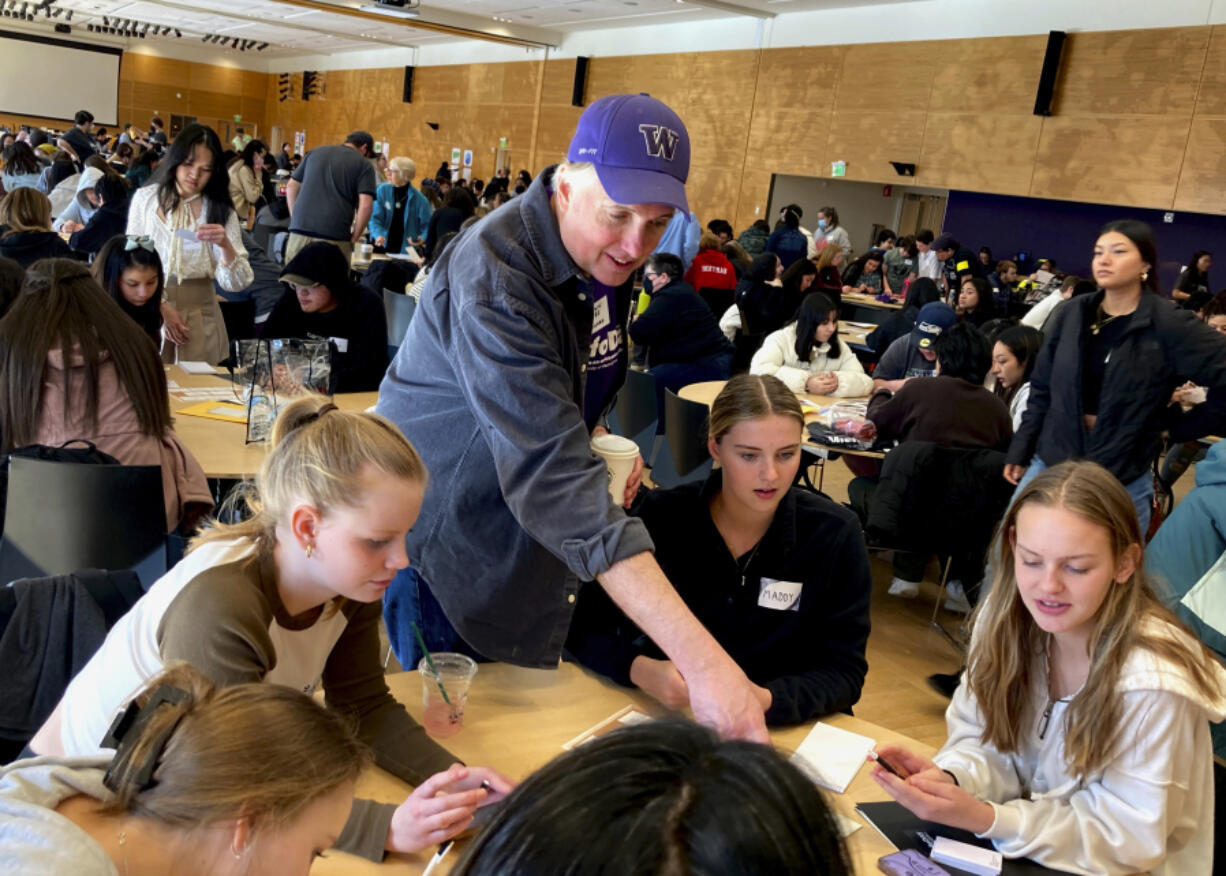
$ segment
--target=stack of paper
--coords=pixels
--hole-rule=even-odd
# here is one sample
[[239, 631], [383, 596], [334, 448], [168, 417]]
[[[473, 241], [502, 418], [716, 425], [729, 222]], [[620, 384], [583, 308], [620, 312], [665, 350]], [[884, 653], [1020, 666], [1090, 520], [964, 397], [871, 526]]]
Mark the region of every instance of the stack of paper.
[[875, 747], [875, 740], [818, 721], [792, 756], [791, 761], [820, 785], [837, 793], [843, 793], [864, 764], [868, 753]]

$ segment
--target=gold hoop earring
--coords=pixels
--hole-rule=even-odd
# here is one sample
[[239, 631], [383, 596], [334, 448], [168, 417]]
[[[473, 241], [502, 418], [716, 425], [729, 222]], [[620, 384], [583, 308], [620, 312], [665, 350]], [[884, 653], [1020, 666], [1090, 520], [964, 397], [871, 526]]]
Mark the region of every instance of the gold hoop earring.
[[311, 558], [313, 554], [313, 544], [308, 544], [305, 549], [305, 555], [307, 559]]

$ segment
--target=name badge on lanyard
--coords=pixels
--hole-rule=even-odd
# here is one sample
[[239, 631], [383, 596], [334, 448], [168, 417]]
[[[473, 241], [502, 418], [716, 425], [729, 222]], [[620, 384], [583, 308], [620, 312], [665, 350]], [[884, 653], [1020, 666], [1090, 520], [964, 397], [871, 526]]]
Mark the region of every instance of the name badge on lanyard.
[[760, 579], [760, 590], [758, 602], [758, 606], [775, 610], [785, 611], [798, 611], [802, 586], [802, 582], [796, 581], [781, 581], [764, 577]]

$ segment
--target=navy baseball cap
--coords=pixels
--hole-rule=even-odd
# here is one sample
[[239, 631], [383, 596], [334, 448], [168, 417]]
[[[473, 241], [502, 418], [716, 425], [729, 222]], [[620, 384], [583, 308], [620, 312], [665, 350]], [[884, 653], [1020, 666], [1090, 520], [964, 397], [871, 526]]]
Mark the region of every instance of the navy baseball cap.
[[591, 162], [607, 195], [616, 202], [627, 205], [661, 203], [689, 212], [684, 186], [690, 168], [690, 143], [687, 131], [679, 116], [661, 101], [643, 93], [607, 96], [594, 101], [582, 114], [568, 150], [567, 159], [572, 162]]
[[918, 342], [918, 347], [925, 350], [930, 349], [936, 339], [945, 330], [949, 329], [956, 321], [956, 313], [951, 307], [940, 301], [926, 303], [920, 310], [913, 330], [914, 336]]

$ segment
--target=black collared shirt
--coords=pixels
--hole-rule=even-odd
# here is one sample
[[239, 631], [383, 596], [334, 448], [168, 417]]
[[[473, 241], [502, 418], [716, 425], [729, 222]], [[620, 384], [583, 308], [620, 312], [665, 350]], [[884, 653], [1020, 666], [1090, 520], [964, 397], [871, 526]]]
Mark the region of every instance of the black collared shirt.
[[[866, 672], [865, 647], [869, 631], [870, 569], [861, 531], [854, 515], [825, 498], [794, 488], [784, 497], [762, 542], [742, 556], [734, 559], [710, 516], [709, 501], [723, 485], [719, 469], [706, 482], [650, 492], [634, 512], [644, 521], [655, 545], [655, 558], [689, 608], [754, 682], [771, 690], [773, 703], [765, 718], [769, 724], [797, 723], [837, 711], [848, 711], [859, 698]], [[630, 665], [638, 655], [665, 659], [661, 651], [611, 601], [599, 585], [586, 585], [579, 599], [566, 649], [574, 659], [628, 686]]]

